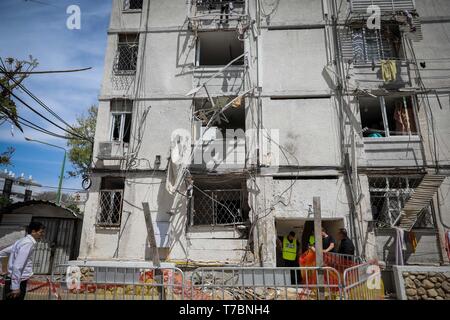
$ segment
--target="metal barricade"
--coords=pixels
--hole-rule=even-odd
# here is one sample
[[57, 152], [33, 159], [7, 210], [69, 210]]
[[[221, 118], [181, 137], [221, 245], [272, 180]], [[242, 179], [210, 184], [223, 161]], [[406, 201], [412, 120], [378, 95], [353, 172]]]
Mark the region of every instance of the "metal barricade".
[[324, 265], [335, 269], [340, 273], [343, 274], [346, 269], [350, 268], [363, 263], [363, 260], [358, 256], [341, 254], [329, 252], [325, 252], [324, 254], [323, 252], [323, 261]]
[[377, 264], [365, 263], [351, 267], [345, 270], [343, 277], [343, 295], [345, 300], [384, 300], [384, 292], [383, 283], [381, 277], [381, 271]]
[[121, 266], [81, 265], [69, 264], [71, 265], [61, 265], [53, 272], [52, 277], [50, 290], [52, 299], [65, 300], [184, 300], [184, 274], [179, 268], [173, 267], [144, 267], [128, 265]]
[[226, 268], [199, 268], [194, 271], [190, 278], [191, 283], [187, 286], [191, 288], [190, 293], [186, 295], [186, 299], [200, 300], [338, 300], [342, 299], [341, 278], [338, 272], [334, 269], [329, 267], [275, 268], [250, 268], [228, 267]]

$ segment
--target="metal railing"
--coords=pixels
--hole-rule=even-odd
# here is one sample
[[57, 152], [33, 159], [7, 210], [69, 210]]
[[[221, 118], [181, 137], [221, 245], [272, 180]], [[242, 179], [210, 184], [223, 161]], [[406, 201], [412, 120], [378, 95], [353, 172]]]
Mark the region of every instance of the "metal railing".
[[343, 278], [343, 298], [346, 300], [383, 300], [384, 296], [384, 292], [383, 283], [381, 277], [381, 270], [376, 264], [364, 263], [349, 268], [344, 271]]
[[277, 268], [252, 268], [229, 267], [225, 268], [198, 268], [192, 273], [190, 285], [192, 289], [189, 298], [196, 300], [320, 300], [340, 300], [342, 297], [340, 283], [340, 274], [334, 269], [329, 267]]
[[176, 267], [148, 267], [148, 263], [125, 263], [124, 267], [95, 265], [73, 264], [62, 265], [55, 269], [51, 278], [29, 279], [27, 300], [196, 300], [381, 300], [384, 296], [384, 290], [381, 279], [381, 272], [377, 265], [369, 263], [358, 264], [346, 269], [342, 273], [331, 267], [306, 267], [288, 268], [266, 267], [202, 267], [190, 272], [184, 272]]
[[184, 275], [182, 271], [175, 267], [143, 267], [145, 268], [127, 266], [121, 267], [63, 265], [58, 267], [52, 275], [52, 285], [49, 291], [52, 299], [63, 300], [179, 300], [184, 299]]
[[356, 265], [364, 263], [361, 257], [353, 255], [349, 255], [341, 254], [330, 252], [325, 252], [327, 253], [323, 253], [323, 261], [324, 265], [335, 269], [340, 273], [343, 274], [345, 270]]
[[366, 9], [370, 6], [375, 5], [381, 9], [381, 13], [391, 14], [397, 12], [406, 10], [411, 11], [415, 9], [414, 0], [350, 0], [350, 9], [352, 13], [361, 14], [368, 14]]

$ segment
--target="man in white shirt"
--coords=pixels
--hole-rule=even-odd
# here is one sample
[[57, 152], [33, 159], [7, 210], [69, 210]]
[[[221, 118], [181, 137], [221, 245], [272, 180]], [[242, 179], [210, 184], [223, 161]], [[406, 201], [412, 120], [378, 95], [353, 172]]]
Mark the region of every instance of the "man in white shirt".
[[[26, 292], [27, 281], [33, 274], [32, 268], [33, 266], [33, 251], [37, 241], [43, 238], [45, 227], [41, 222], [31, 222], [27, 229], [27, 236], [17, 241], [12, 245], [0, 251], [0, 258], [7, 257], [9, 256], [7, 277], [5, 285], [5, 293], [6, 299], [13, 299], [24, 300]], [[0, 274], [3, 274], [1, 267], [0, 263]]]

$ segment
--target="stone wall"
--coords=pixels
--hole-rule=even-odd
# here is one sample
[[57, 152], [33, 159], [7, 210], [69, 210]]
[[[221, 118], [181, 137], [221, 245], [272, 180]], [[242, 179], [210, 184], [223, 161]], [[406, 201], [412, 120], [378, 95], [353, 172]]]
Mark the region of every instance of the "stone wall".
[[393, 270], [396, 287], [396, 291], [397, 299], [404, 300], [450, 300], [450, 267], [412, 266], [393, 266]]
[[404, 280], [407, 298], [409, 300], [450, 300], [450, 272], [445, 273], [429, 272], [403, 272], [402, 275]]

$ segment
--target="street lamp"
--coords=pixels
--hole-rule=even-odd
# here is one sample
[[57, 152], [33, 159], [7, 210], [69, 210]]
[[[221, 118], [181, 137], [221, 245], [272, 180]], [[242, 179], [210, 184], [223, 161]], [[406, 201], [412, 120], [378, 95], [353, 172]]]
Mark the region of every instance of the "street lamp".
[[66, 156], [67, 153], [65, 148], [55, 145], [45, 142], [37, 140], [32, 139], [27, 137], [25, 137], [25, 140], [30, 142], [34, 142], [43, 144], [57, 148], [64, 150], [64, 156], [60, 174], [59, 179], [58, 189], [57, 194], [56, 204], [59, 205], [60, 205], [61, 201], [61, 192], [63, 179], [64, 173], [65, 168]]

